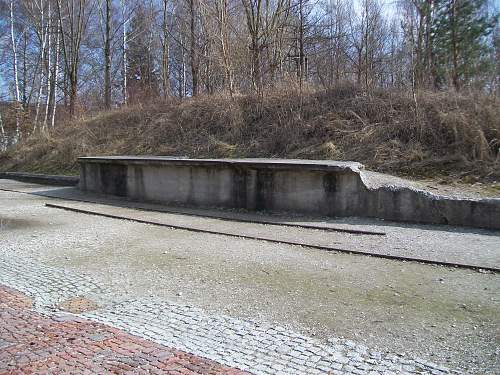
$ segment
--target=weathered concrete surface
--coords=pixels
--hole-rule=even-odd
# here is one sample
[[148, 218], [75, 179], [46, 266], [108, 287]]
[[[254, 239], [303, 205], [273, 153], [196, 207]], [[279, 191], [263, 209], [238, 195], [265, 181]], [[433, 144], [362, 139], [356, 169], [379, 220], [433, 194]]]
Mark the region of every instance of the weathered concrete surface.
[[80, 189], [126, 197], [134, 200], [207, 207], [241, 208], [250, 210], [283, 211], [329, 216], [348, 216], [371, 217], [397, 221], [456, 225], [500, 229], [500, 198], [477, 199], [441, 196], [403, 184], [397, 178], [395, 183], [383, 181], [377, 176], [363, 170], [363, 165], [353, 162], [265, 159], [184, 159], [180, 158], [123, 156], [119, 157], [92, 157], [78, 158], [81, 167]]

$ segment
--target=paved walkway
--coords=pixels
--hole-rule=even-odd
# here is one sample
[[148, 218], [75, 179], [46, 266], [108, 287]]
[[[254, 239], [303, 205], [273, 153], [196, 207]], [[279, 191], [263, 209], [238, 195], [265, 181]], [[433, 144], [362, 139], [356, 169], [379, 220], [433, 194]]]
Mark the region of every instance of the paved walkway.
[[[382, 354], [352, 341], [333, 338], [327, 344], [281, 327], [250, 320], [242, 320], [219, 314], [210, 314], [198, 308], [153, 298], [145, 298], [109, 304], [104, 309], [81, 294], [92, 296], [103, 292], [97, 284], [85, 277], [26, 260], [14, 259], [0, 256], [0, 286], [0, 296], [0, 373], [36, 373], [53, 370], [57, 373], [99, 372], [122, 373], [162, 372], [183, 373], [235, 373], [234, 368], [257, 374], [385, 374], [430, 374], [437, 375], [451, 373], [448, 368], [417, 359], [394, 354]], [[27, 295], [13, 291], [10, 287], [18, 289]]]
[[23, 294], [0, 285], [0, 374], [43, 374], [47, 373], [60, 374], [102, 374], [106, 373], [123, 374], [243, 374], [243, 371], [218, 364], [216, 362], [146, 340], [117, 329], [70, 315], [59, 315], [47, 316], [33, 311], [31, 300]]

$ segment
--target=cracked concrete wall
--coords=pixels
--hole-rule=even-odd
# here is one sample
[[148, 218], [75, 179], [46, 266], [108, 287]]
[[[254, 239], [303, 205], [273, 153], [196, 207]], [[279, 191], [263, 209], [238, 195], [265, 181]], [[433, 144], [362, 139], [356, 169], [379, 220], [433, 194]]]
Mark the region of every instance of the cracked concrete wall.
[[359, 163], [350, 163], [315, 161], [293, 161], [266, 159], [219, 160], [131, 157], [104, 157], [100, 158], [81, 158], [80, 189], [127, 197], [134, 200], [206, 207], [239, 208], [262, 211], [283, 211], [325, 216], [349, 216], [372, 217], [396, 221], [456, 225], [500, 229], [500, 199], [469, 199], [439, 196], [429, 192], [398, 184], [389, 184], [373, 187]]

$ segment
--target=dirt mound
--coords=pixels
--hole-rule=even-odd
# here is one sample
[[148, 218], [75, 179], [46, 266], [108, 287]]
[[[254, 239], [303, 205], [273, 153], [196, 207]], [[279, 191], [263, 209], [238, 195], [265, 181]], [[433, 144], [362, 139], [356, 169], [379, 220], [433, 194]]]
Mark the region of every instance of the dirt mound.
[[492, 97], [468, 94], [421, 92], [415, 98], [399, 92], [384, 90], [367, 93], [350, 86], [325, 91], [311, 90], [302, 94], [290, 88], [268, 93], [262, 97], [244, 96], [233, 98], [222, 96], [206, 96], [180, 101], [136, 105], [105, 112], [76, 121], [60, 124], [54, 132], [34, 134], [0, 156], [0, 168], [4, 170], [19, 170], [55, 173], [76, 173], [76, 157], [84, 155], [152, 154], [197, 157], [271, 157], [352, 160], [361, 162], [373, 170], [412, 176], [448, 175], [458, 178], [500, 179], [500, 99]]

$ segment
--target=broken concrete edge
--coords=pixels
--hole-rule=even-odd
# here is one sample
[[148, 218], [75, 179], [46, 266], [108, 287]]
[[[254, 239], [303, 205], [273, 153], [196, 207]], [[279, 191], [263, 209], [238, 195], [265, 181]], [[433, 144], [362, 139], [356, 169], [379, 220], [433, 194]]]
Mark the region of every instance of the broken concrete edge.
[[[389, 176], [382, 180], [374, 177], [359, 163], [316, 160], [270, 159], [194, 159], [151, 156], [115, 156], [111, 157], [83, 157], [78, 160], [81, 167], [80, 189], [128, 197], [134, 200], [155, 201], [166, 203], [179, 202], [198, 206], [236, 208], [317, 214], [324, 216], [347, 216], [370, 217], [393, 221], [466, 226], [490, 229], [500, 229], [500, 198], [466, 198], [440, 195], [414, 187], [411, 182]], [[224, 171], [229, 172], [232, 177], [228, 180]], [[187, 167], [191, 172], [183, 174]]]
[[437, 194], [433, 192], [419, 188], [409, 185], [387, 184], [376, 184], [375, 186], [371, 183], [370, 178], [366, 176], [365, 171], [361, 170], [358, 173], [363, 184], [368, 191], [376, 192], [382, 190], [389, 190], [393, 192], [402, 192], [406, 191], [423, 196], [424, 196], [428, 199], [439, 201], [444, 200], [456, 200], [476, 202], [485, 202], [500, 203], [500, 198], [484, 197], [464, 197], [459, 194], [447, 195]]
[[50, 175], [33, 173], [19, 172], [0, 172], [0, 179], [7, 179], [40, 184], [62, 186], [74, 186], [78, 185], [79, 181], [79, 177], [75, 176], [57, 175]]
[[391, 184], [371, 184], [370, 178], [361, 170], [358, 174], [361, 182], [362, 189], [366, 189], [367, 195], [372, 197], [371, 201], [376, 202], [376, 206], [369, 204], [371, 199], [367, 199], [367, 216], [388, 220], [412, 222], [427, 224], [440, 224], [472, 227], [496, 230], [500, 229], [500, 198], [481, 198], [463, 197], [459, 195], [441, 195], [409, 185], [395, 183]]

